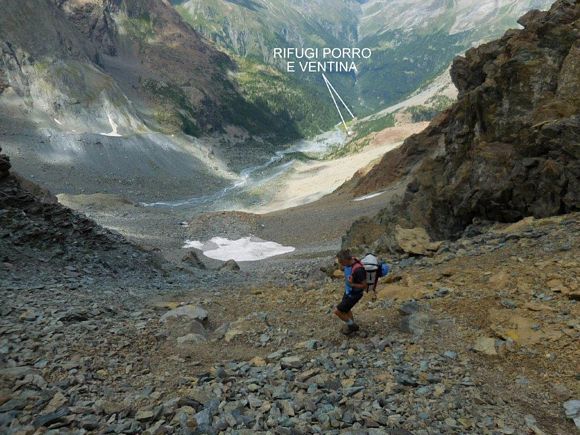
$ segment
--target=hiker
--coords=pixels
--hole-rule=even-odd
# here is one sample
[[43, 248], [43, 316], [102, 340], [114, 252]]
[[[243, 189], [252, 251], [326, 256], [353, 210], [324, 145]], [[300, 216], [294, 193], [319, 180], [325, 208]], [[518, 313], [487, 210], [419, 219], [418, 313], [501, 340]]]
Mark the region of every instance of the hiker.
[[352, 309], [359, 301], [367, 288], [367, 281], [365, 268], [361, 262], [353, 256], [349, 250], [341, 250], [337, 255], [337, 259], [340, 265], [344, 270], [345, 284], [345, 292], [341, 301], [334, 310], [334, 314], [346, 323], [341, 331], [344, 335], [348, 335], [359, 330], [359, 326], [355, 323], [353, 318]]

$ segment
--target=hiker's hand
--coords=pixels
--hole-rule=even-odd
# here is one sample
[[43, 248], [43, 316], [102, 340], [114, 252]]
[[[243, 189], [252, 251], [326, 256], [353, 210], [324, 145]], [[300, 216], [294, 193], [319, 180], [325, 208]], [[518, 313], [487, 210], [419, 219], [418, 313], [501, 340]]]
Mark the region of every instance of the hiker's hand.
[[353, 281], [353, 277], [351, 274], [348, 279], [349, 283], [352, 283]]

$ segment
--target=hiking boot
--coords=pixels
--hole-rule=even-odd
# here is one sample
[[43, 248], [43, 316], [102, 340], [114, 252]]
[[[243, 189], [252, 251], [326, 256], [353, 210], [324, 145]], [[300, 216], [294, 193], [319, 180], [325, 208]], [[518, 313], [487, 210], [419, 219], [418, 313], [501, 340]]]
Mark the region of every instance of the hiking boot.
[[341, 329], [340, 332], [345, 335], [347, 336], [353, 333], [354, 332], [351, 328], [350, 326], [345, 324]]
[[343, 334], [348, 336], [349, 335], [359, 330], [360, 329], [358, 325], [354, 324], [350, 325], [346, 324], [342, 327], [341, 331]]

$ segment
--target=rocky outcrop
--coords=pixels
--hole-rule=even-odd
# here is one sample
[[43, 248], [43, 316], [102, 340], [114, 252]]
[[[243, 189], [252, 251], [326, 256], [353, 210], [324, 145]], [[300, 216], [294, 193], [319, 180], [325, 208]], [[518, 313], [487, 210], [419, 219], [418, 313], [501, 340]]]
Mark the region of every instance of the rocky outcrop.
[[[6, 178], [9, 174], [9, 170], [11, 166], [10, 162], [9, 157], [3, 154], [0, 154], [0, 179], [2, 179]], [[0, 146], [0, 153], [2, 149]]]
[[228, 272], [226, 271], [232, 272], [236, 272], [241, 270], [239, 265], [238, 264], [235, 260], [228, 260], [220, 266], [218, 270], [221, 272]]
[[0, 153], [0, 281], [5, 289], [25, 282], [31, 287], [38, 285], [43, 286], [55, 279], [69, 280], [75, 286], [113, 280], [120, 287], [125, 279], [137, 279], [150, 280], [152, 287], [162, 281], [166, 263], [157, 254], [148, 252], [130, 243], [118, 234], [100, 227], [94, 221], [59, 204], [53, 195], [31, 182], [9, 172], [10, 165], [8, 157]]
[[470, 50], [454, 61], [451, 71], [452, 78], [459, 91], [458, 102], [436, 118], [426, 130], [409, 138], [400, 148], [385, 155], [381, 162], [366, 175], [355, 181], [355, 194], [359, 195], [399, 183], [406, 183], [406, 192], [370, 221], [355, 223], [343, 241], [345, 245], [356, 246], [356, 233], [365, 231], [369, 224], [375, 232], [377, 224], [383, 228], [382, 235], [366, 245], [380, 251], [396, 251], [395, 228], [425, 228], [433, 240], [456, 237], [475, 220], [513, 222], [527, 216], [543, 217], [574, 211], [580, 209], [580, 5], [578, 1], [560, 0], [547, 12], [531, 11], [519, 20], [525, 29], [508, 31], [501, 39]]
[[112, 12], [118, 2], [95, 0], [90, 1], [68, 0], [53, 0], [53, 3], [64, 11], [72, 23], [90, 40], [99, 47], [101, 52], [110, 56], [116, 56], [118, 53], [118, 41], [117, 34], [118, 30], [115, 24]]
[[206, 267], [204, 263], [199, 259], [199, 257], [195, 251], [190, 251], [182, 258], [182, 262], [186, 263], [195, 268], [200, 269], [206, 269]]

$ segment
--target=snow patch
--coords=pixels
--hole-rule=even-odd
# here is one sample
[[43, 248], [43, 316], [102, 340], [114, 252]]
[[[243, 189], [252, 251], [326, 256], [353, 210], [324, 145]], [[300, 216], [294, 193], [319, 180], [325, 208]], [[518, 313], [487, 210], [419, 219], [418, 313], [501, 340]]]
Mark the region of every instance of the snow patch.
[[236, 240], [232, 240], [220, 237], [215, 237], [207, 242], [204, 242], [187, 240], [182, 248], [193, 248], [201, 250], [205, 256], [214, 259], [224, 261], [233, 259], [238, 262], [262, 260], [271, 257], [293, 252], [296, 248], [289, 246], [284, 246], [275, 242], [267, 241], [254, 237], [247, 237]]
[[380, 192], [378, 192], [366, 195], [353, 199], [355, 202], [367, 200], [372, 198], [377, 197], [383, 194], [384, 192], [382, 191]]
[[123, 137], [117, 132], [118, 126], [114, 121], [111, 116], [111, 114], [108, 114], [108, 119], [112, 129], [113, 130], [109, 133], [101, 133], [99, 134], [103, 136], [116, 137]]
[[186, 241], [183, 247], [185, 249], [193, 248], [201, 250], [203, 250], [205, 244], [199, 241], [194, 241], [186, 240]]

